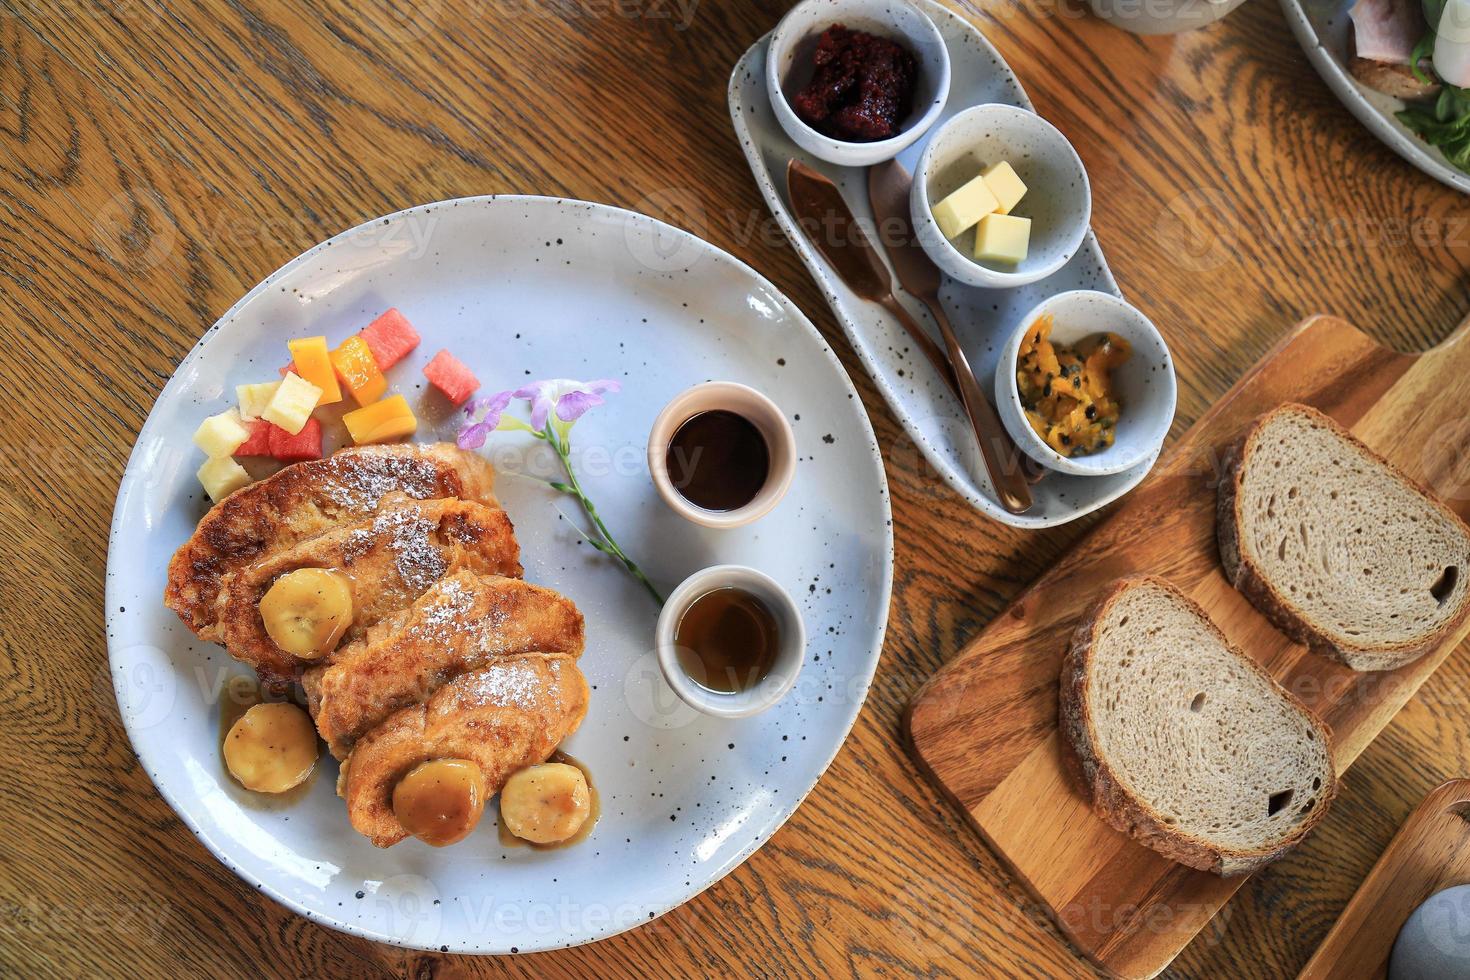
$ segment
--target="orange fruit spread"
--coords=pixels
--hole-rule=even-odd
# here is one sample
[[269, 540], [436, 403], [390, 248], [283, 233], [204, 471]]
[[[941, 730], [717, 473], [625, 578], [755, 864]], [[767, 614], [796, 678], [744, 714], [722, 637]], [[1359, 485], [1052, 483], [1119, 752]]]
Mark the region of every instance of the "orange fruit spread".
[[1070, 346], [1050, 340], [1055, 321], [1049, 314], [1036, 320], [1023, 340], [1017, 354], [1017, 387], [1028, 420], [1041, 439], [1059, 454], [1068, 458], [1094, 453], [1112, 446], [1121, 409], [1112, 387], [1112, 372], [1132, 355], [1129, 343], [1114, 333], [1101, 333]]

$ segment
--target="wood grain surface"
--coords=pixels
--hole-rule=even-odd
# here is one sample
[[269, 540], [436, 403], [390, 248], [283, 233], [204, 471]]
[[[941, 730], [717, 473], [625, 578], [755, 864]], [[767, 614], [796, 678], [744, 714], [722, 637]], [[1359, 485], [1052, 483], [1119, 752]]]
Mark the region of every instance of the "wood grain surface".
[[[938, 480], [874, 392], [797, 259], [771, 223], [730, 130], [724, 90], [730, 65], [782, 15], [787, 0], [211, 0], [0, 0], [0, 375], [4, 381], [0, 527], [9, 555], [0, 572], [0, 774], [0, 974], [25, 976], [446, 975], [922, 974], [928, 976], [1087, 976], [1090, 972], [1018, 883], [917, 769], [900, 740], [899, 716], [914, 690], [1094, 523], [1023, 534], [978, 517]], [[898, 543], [896, 586], [880, 675], [851, 738], [809, 800], [753, 859], [690, 904], [634, 932], [582, 949], [491, 962], [403, 951], [328, 932], [257, 895], [198, 844], [150, 786], [120, 726], [106, 668], [103, 581], [110, 504], [136, 432], [171, 370], [212, 321], [254, 283], [311, 244], [373, 216], [433, 199], [492, 192], [563, 194], [639, 209], [693, 230], [762, 271], [812, 316], [849, 368], [885, 448]], [[1036, 103], [1074, 142], [1093, 176], [1095, 228], [1123, 290], [1161, 325], [1178, 362], [1180, 433], [1298, 320], [1314, 312], [1346, 314], [1379, 340], [1405, 351], [1430, 347], [1470, 308], [1468, 201], [1412, 169], [1362, 130], [1314, 74], [1271, 0], [1254, 0], [1215, 27], [1178, 38], [1138, 39], [1096, 21], [1074, 0], [992, 0], [964, 8], [1013, 65]], [[1444, 778], [1470, 773], [1470, 663], [1452, 657], [1351, 769], [1333, 816], [1302, 850], [1254, 879], [1170, 968], [1175, 976], [1288, 977], [1303, 965], [1411, 809]]]
[[1099, 818], [1067, 769], [1059, 727], [1057, 682], [1074, 631], [1108, 584], [1125, 575], [1160, 574], [1195, 600], [1230, 639], [1322, 718], [1332, 733], [1335, 770], [1344, 772], [1470, 632], [1470, 623], [1459, 625], [1435, 650], [1397, 670], [1365, 675], [1313, 654], [1280, 633], [1230, 584], [1221, 567], [1217, 542], [1217, 489], [1227, 457], [1252, 421], [1286, 401], [1304, 402], [1331, 415], [1418, 482], [1433, 486], [1462, 517], [1470, 513], [1467, 472], [1445, 465], [1466, 458], [1465, 397], [1470, 397], [1470, 321], [1428, 353], [1413, 355], [1387, 350], [1338, 317], [1318, 316], [1303, 323], [1206, 412], [1114, 514], [1021, 595], [921, 689], [911, 704], [907, 725], [916, 756], [1059, 923], [1067, 937], [1108, 972], [1128, 978], [1158, 975], [1248, 880], [1191, 871], [1128, 839]]
[[1435, 789], [1411, 815], [1345, 909], [1340, 918], [1302, 972], [1299, 980], [1331, 980], [1342, 976], [1385, 977], [1395, 941], [1407, 918], [1424, 900], [1443, 889], [1470, 884], [1470, 779], [1455, 779]]

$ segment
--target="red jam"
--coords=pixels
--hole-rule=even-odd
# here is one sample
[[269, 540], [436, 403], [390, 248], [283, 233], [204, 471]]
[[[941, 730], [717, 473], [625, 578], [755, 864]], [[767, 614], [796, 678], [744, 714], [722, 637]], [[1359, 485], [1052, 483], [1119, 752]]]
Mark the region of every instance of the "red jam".
[[911, 110], [918, 64], [909, 50], [894, 41], [837, 25], [828, 28], [820, 37], [813, 57], [814, 73], [810, 84], [791, 100], [796, 113], [806, 124], [833, 138], [855, 142], [871, 142], [890, 138], [898, 134], [900, 123]]

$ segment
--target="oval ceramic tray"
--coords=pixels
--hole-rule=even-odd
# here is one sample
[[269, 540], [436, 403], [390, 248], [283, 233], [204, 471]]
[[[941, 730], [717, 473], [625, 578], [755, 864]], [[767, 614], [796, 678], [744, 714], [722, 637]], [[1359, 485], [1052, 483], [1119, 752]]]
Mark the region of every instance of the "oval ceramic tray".
[[[1136, 486], [1153, 466], [1156, 456], [1120, 474], [1104, 477], [1083, 477], [1052, 473], [1033, 488], [1035, 506], [1025, 514], [1013, 515], [1002, 507], [986, 474], [960, 404], [892, 317], [876, 305], [864, 302], [839, 281], [796, 226], [786, 202], [784, 187], [786, 163], [795, 156], [834, 179], [857, 218], [873, 228], [864, 169], [835, 167], [806, 154], [789, 139], [773, 115], [763, 78], [767, 35], [746, 52], [733, 71], [728, 92], [733, 124], [758, 184], [774, 216], [819, 285], [864, 366], [909, 435], [946, 482], [980, 512], [1012, 526], [1038, 528], [1062, 524], [1100, 508]], [[1005, 290], [986, 290], [946, 279], [940, 296], [984, 390], [989, 388], [1002, 345], [1023, 316], [1047, 296], [1072, 289], [1098, 289], [1121, 295], [1090, 229], [1080, 250], [1063, 269], [1036, 284]], [[951, 54], [952, 81], [949, 101], [937, 125], [972, 105], [998, 102], [1033, 109], [1022, 87], [999, 53], [971, 23], [932, 0], [913, 0], [939, 27]], [[901, 153], [898, 159], [912, 173], [928, 137]], [[923, 306], [911, 300], [905, 304], [922, 324], [932, 322]]]
[[1393, 150], [1420, 170], [1463, 192], [1470, 193], [1470, 175], [1452, 166], [1438, 149], [1427, 144], [1394, 116], [1405, 107], [1403, 101], [1360, 85], [1347, 70], [1352, 24], [1348, 14], [1354, 0], [1280, 0], [1287, 20], [1309, 59], [1330, 88], [1356, 118]]
[[[858, 714], [879, 658], [892, 583], [892, 530], [884, 471], [873, 432], [843, 368], [810, 322], [775, 288], [744, 264], [693, 236], [641, 215], [596, 204], [532, 196], [443, 201], [375, 220], [310, 249], [256, 286], [214, 325], [173, 374], [142, 428], [119, 489], [109, 545], [106, 598], [111, 671], [123, 721], [144, 769], [190, 830], [242, 879], [310, 920], [379, 941], [454, 952], [511, 953], [576, 945], [632, 928], [686, 901], [739, 865], [789, 817], [833, 758]], [[420, 368], [442, 347], [462, 358], [490, 393], [540, 378], [618, 378], [624, 387], [578, 423], [573, 442], [581, 479], [621, 543], [666, 593], [694, 570], [722, 561], [751, 565], [774, 577], [798, 600], [811, 643], [796, 686], [781, 703], [757, 717], [730, 721], [698, 714], [676, 698], [661, 678], [653, 649], [657, 607], [639, 585], [580, 541], [581, 513], [543, 482], [559, 472], [532, 439], [498, 432], [485, 450], [500, 469], [495, 491], [516, 526], [527, 579], [573, 598], [587, 618], [587, 649], [580, 663], [592, 687], [591, 708], [566, 750], [589, 766], [601, 794], [603, 815], [588, 839], [574, 847], [546, 852], [500, 845], [491, 812], [470, 839], [441, 851], [411, 839], [381, 851], [351, 829], [328, 757], [304, 797], [285, 807], [242, 789], [225, 773], [220, 756], [219, 692], [230, 675], [248, 672], [219, 647], [198, 641], [162, 603], [166, 563], [208, 508], [193, 472], [203, 459], [189, 439], [200, 420], [232, 403], [235, 384], [274, 377], [291, 336], [346, 337], [391, 305], [404, 311], [424, 341], [388, 378], [421, 415], [417, 441], [453, 438], [458, 420], [431, 415]], [[657, 412], [678, 390], [712, 377], [765, 390], [792, 418], [800, 459], [790, 492], [772, 512], [748, 527], [716, 532], [687, 523], [658, 498], [646, 468], [646, 439]]]

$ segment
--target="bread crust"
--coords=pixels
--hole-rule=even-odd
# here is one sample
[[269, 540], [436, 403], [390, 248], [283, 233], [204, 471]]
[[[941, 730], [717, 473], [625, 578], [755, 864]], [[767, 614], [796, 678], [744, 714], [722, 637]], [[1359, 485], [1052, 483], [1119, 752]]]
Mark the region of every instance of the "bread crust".
[[1361, 672], [1393, 670], [1410, 663], [1442, 645], [1462, 625], [1470, 611], [1470, 601], [1463, 602], [1457, 613], [1419, 643], [1403, 643], [1367, 648], [1337, 642], [1293, 607], [1282, 593], [1268, 581], [1241, 547], [1243, 476], [1256, 437], [1276, 414], [1286, 411], [1299, 411], [1350, 441], [1440, 513], [1459, 526], [1466, 538], [1470, 540], [1470, 527], [1434, 495], [1356, 437], [1329, 416], [1312, 407], [1289, 402], [1259, 417], [1227, 452], [1218, 491], [1216, 527], [1221, 563], [1227, 578], [1280, 632], [1317, 654]]
[[1282, 857], [1300, 843], [1325, 817], [1339, 789], [1335, 770], [1318, 795], [1318, 804], [1291, 836], [1269, 849], [1246, 851], [1223, 848], [1165, 823], [1158, 811], [1132, 793], [1096, 746], [1093, 706], [1088, 696], [1087, 677], [1097, 632], [1111, 605], [1131, 588], [1147, 584], [1164, 589], [1194, 609], [1224, 645], [1310, 721], [1332, 756], [1331, 730], [1306, 705], [1279, 684], [1262, 668], [1232, 644], [1196, 602], [1165, 580], [1154, 576], [1137, 576], [1117, 580], [1082, 619], [1061, 668], [1059, 722], [1068, 767], [1078, 778], [1095, 811], [1111, 826], [1171, 860], [1199, 870], [1225, 876], [1250, 873]]
[[[214, 614], [224, 579], [262, 556], [340, 525], [367, 519], [376, 509], [382, 496], [396, 492], [417, 499], [457, 497], [499, 507], [492, 490], [494, 470], [485, 458], [458, 449], [452, 444], [354, 446], [320, 460], [295, 463], [262, 480], [235, 491], [208, 511], [170, 561], [164, 601], [200, 639], [216, 642], [221, 638]], [[349, 496], [341, 499], [344, 486]]]

